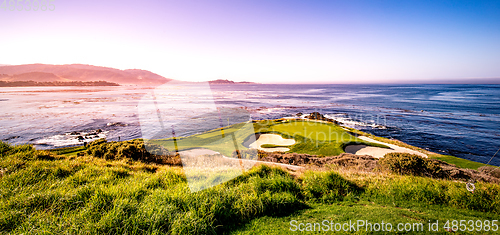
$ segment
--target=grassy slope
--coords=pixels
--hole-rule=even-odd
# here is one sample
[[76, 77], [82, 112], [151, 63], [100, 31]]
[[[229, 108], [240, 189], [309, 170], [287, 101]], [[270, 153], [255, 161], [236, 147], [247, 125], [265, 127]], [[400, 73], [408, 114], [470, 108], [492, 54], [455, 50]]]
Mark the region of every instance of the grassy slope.
[[[310, 204], [312, 208], [298, 211], [291, 215], [280, 217], [276, 217], [266, 216], [258, 218], [231, 232], [231, 234], [291, 234], [290, 229], [295, 229], [295, 227], [290, 225], [291, 220], [295, 220], [294, 224], [321, 223], [325, 220], [329, 222], [344, 224], [350, 222], [355, 223], [359, 220], [363, 220], [372, 223], [391, 223], [392, 227], [394, 233], [399, 223], [415, 225], [415, 229], [420, 224], [422, 224], [423, 231], [415, 232], [402, 231], [401, 233], [410, 234], [424, 234], [428, 233], [429, 220], [433, 223], [439, 220], [439, 231], [431, 234], [450, 234], [450, 232], [445, 232], [443, 228], [444, 224], [447, 220], [471, 220], [475, 221], [480, 220], [490, 220], [499, 218], [492, 213], [489, 214], [461, 209], [452, 208], [440, 206], [422, 206], [416, 205], [409, 207], [403, 207], [391, 205], [386, 205], [363, 200], [356, 202], [341, 202], [331, 205], [318, 203], [316, 204]], [[356, 232], [359, 234], [366, 234], [375, 233], [374, 231], [368, 232], [362, 226], [360, 230]], [[331, 234], [331, 231], [320, 231], [319, 228], [315, 234]], [[478, 234], [478, 232], [462, 232], [459, 234]], [[495, 234], [495, 232], [485, 232], [480, 234]], [[336, 234], [344, 234], [347, 232], [341, 231]]]
[[[483, 183], [476, 184], [477, 189], [475, 193], [466, 193], [464, 183], [418, 177], [381, 174], [365, 174], [358, 172], [345, 171], [340, 173], [346, 181], [351, 182], [360, 187], [360, 193], [349, 194], [340, 201], [328, 202], [318, 200], [308, 203], [310, 208], [299, 210], [289, 215], [280, 217], [266, 216], [255, 219], [232, 231], [231, 234], [289, 234], [292, 227], [290, 221], [295, 220], [301, 223], [321, 223], [326, 220], [341, 224], [363, 220], [373, 223], [390, 222], [395, 230], [398, 223], [422, 223], [425, 231], [415, 232], [402, 231], [403, 233], [416, 234], [428, 234], [429, 221], [434, 222], [439, 219], [439, 231], [435, 234], [450, 234], [443, 229], [445, 221], [460, 220], [472, 221], [499, 220], [500, 216], [495, 209], [489, 208], [480, 209], [480, 204], [483, 203], [500, 208], [500, 204], [494, 197], [487, 196], [488, 192], [492, 192], [500, 189], [498, 185]], [[481, 231], [480, 234], [497, 234], [499, 231]], [[459, 234], [478, 234], [478, 232], [460, 231]], [[356, 234], [370, 234], [375, 232], [366, 232], [362, 229]], [[318, 234], [328, 234], [332, 231], [324, 232]], [[326, 182], [319, 181], [322, 185]]]
[[196, 193], [189, 192], [187, 183], [181, 169], [164, 166], [150, 165], [124, 159], [120, 161], [109, 161], [88, 157], [54, 156], [45, 151], [37, 151], [29, 146], [13, 147], [0, 143], [0, 233], [26, 234], [67, 233], [110, 234], [157, 234], [162, 233], [181, 234], [254, 233], [254, 225], [263, 233], [273, 228], [279, 233], [287, 232], [289, 219], [306, 220], [321, 220], [330, 218], [340, 221], [361, 218], [377, 221], [381, 219], [397, 222], [453, 219], [500, 219], [500, 185], [478, 183], [474, 194], [467, 191], [462, 183], [418, 177], [350, 172], [307, 172], [297, 178], [280, 169], [260, 166], [228, 182]]

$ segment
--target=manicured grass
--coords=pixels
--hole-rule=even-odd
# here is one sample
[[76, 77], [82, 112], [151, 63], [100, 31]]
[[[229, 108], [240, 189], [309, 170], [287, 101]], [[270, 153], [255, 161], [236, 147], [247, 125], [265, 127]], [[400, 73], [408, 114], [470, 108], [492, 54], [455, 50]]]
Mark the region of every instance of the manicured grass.
[[167, 139], [153, 140], [151, 142], [162, 146], [171, 152], [175, 152], [176, 146], [178, 151], [186, 150], [196, 148], [207, 148], [221, 153], [226, 156], [230, 156], [235, 149], [244, 150], [248, 149], [243, 144], [246, 139], [254, 132], [252, 123], [240, 123], [234, 125], [209, 131], [204, 133], [194, 135], [187, 137], [180, 137], [175, 139], [171, 138]]
[[286, 120], [284, 123], [283, 120], [264, 120], [266, 121], [257, 122], [255, 126], [256, 133], [276, 133], [281, 135], [285, 138], [293, 138], [296, 142], [296, 144], [292, 145], [289, 152], [302, 153], [314, 155], [331, 156], [335, 156], [345, 152], [344, 150], [347, 145], [352, 144], [361, 144], [378, 147], [387, 148], [387, 146], [364, 141], [350, 134], [339, 126], [332, 123], [321, 122], [309, 120]]
[[290, 120], [286, 122], [269, 123], [271, 124], [265, 126], [261, 126], [256, 132], [277, 132], [282, 134], [286, 136], [298, 136], [307, 138], [315, 141], [324, 142], [360, 142], [363, 141], [351, 135], [335, 124], [327, 123], [305, 120]]
[[260, 146], [263, 148], [270, 148], [285, 147], [291, 147], [288, 145], [282, 145], [268, 144], [264, 144]]
[[448, 155], [433, 154], [429, 154], [429, 158], [436, 159], [444, 161], [448, 163], [453, 164], [461, 168], [475, 169], [476, 171], [479, 167], [486, 166], [486, 164], [485, 164], [468, 160]]
[[305, 120], [264, 120], [250, 123], [241, 123], [195, 135], [173, 139], [173, 138], [157, 140], [152, 140], [151, 142], [162, 146], [172, 152], [175, 151], [175, 143], [178, 151], [196, 148], [207, 148], [221, 153], [226, 156], [230, 156], [235, 149], [244, 150], [248, 149], [243, 144], [252, 134], [261, 133], [274, 133], [279, 134], [285, 138], [293, 138], [297, 143], [289, 147], [291, 152], [311, 154], [313, 155], [334, 156], [343, 153], [346, 145], [353, 144], [362, 144], [379, 147], [387, 148], [387, 146], [364, 141], [351, 135], [340, 127], [332, 123], [327, 123]]

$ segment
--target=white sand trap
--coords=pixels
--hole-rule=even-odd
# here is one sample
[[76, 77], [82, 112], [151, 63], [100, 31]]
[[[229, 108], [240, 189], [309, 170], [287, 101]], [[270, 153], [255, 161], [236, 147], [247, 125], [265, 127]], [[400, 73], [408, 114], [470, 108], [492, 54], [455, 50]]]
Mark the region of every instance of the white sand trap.
[[368, 137], [364, 136], [359, 136], [359, 138], [365, 141], [370, 142], [381, 144], [388, 146], [390, 149], [375, 147], [364, 145], [349, 145], [345, 148], [345, 152], [354, 154], [359, 155], [368, 155], [372, 156], [376, 158], [382, 158], [385, 154], [393, 152], [400, 152], [414, 154], [427, 158], [428, 157], [426, 154], [413, 150], [395, 145], [386, 143], [380, 141], [374, 140]]
[[265, 144], [270, 144], [282, 146], [289, 146], [295, 144], [295, 140], [293, 139], [285, 139], [281, 136], [276, 134], [260, 134], [257, 140], [249, 145], [249, 148], [259, 149], [260, 150], [268, 152], [282, 151], [283, 152], [288, 151], [291, 149], [285, 147], [265, 148], [260, 147]]
[[220, 154], [220, 153], [209, 149], [201, 148], [196, 148], [198, 149], [194, 149], [179, 151], [179, 154], [182, 156], [189, 156], [193, 157], [205, 155], [211, 155]]

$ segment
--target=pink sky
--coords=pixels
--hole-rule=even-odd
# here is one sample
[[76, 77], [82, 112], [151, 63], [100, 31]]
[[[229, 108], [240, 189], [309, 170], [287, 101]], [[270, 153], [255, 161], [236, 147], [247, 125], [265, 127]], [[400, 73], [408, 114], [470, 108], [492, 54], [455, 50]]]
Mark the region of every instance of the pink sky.
[[222, 79], [271, 83], [321, 83], [410, 82], [442, 79], [485, 78], [500, 77], [500, 3], [494, 1], [456, 2], [450, 3], [435, 1], [332, 1], [94, 1], [56, 1], [54, 11], [12, 11], [0, 9], [0, 19], [3, 23], [0, 32], [0, 43], [3, 47], [0, 56], [0, 64], [20, 64], [37, 63], [60, 64], [81, 63], [125, 69], [136, 68], [149, 70], [169, 78], [191, 81]]

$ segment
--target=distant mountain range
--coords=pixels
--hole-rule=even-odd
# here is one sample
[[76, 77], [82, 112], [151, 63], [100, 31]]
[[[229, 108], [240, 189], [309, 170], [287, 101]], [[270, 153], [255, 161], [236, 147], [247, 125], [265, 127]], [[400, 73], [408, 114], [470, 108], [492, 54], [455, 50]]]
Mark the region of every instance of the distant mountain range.
[[157, 85], [165, 83], [172, 80], [146, 70], [133, 69], [123, 70], [105, 67], [79, 64], [59, 65], [37, 64], [27, 64], [25, 65], [8, 65], [0, 66], [0, 81], [7, 81], [11, 82], [22, 81], [47, 82], [71, 82], [76, 81], [80, 82], [103, 81], [112, 83], [125, 84], [150, 85]]
[[218, 79], [219, 80], [215, 80], [209, 81], [209, 84], [255, 84], [257, 83], [249, 82], [235, 82], [230, 80], [226, 80]]

